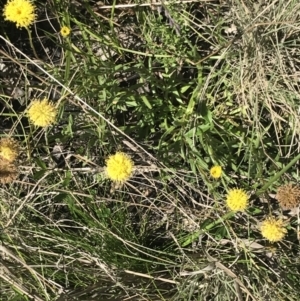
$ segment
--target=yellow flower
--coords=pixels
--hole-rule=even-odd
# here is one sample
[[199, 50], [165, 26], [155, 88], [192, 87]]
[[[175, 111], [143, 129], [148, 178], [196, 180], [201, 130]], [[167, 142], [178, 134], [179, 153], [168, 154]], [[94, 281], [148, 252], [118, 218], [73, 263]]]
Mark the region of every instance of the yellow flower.
[[36, 7], [35, 6], [31, 1], [27, 0], [8, 0], [7, 4], [4, 7], [3, 14], [6, 20], [16, 23], [17, 28], [18, 27], [27, 27], [33, 23], [35, 21], [36, 17], [35, 11]]
[[60, 31], [60, 34], [64, 37], [66, 37], [70, 34], [71, 30], [69, 27], [65, 26], [63, 26]]
[[18, 172], [16, 166], [13, 164], [12, 164], [6, 160], [0, 158], [0, 183], [5, 184], [13, 182], [18, 176]]
[[114, 155], [112, 155], [107, 159], [106, 164], [106, 168], [105, 170], [108, 178], [115, 182], [119, 182], [122, 183], [126, 181], [131, 177], [133, 173], [134, 165], [133, 161], [124, 153], [120, 152], [118, 152]]
[[267, 239], [271, 242], [276, 242], [282, 240], [285, 235], [287, 231], [284, 227], [284, 223], [282, 219], [277, 219], [273, 217], [268, 218], [262, 222], [260, 230], [263, 237]]
[[7, 160], [9, 162], [13, 162], [16, 158], [18, 156], [19, 150], [18, 144], [14, 139], [6, 138], [2, 138], [0, 141], [0, 158]]
[[236, 211], [244, 211], [248, 205], [248, 200], [249, 198], [247, 194], [244, 190], [240, 189], [232, 189], [228, 192], [226, 201], [227, 205], [231, 210]]
[[36, 99], [31, 102], [30, 106], [27, 111], [27, 115], [31, 122], [36, 126], [45, 127], [50, 125], [54, 123], [56, 118], [57, 112], [57, 110], [52, 102], [50, 102], [46, 99], [40, 100]]
[[218, 166], [213, 166], [210, 170], [210, 174], [213, 178], [217, 179], [221, 177], [222, 173], [222, 167], [217, 165]]

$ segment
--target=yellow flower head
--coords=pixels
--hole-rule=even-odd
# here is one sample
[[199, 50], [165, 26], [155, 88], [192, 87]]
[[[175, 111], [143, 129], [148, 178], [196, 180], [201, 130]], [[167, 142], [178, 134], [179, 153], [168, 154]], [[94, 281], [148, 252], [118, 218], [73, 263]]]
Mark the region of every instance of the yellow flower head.
[[228, 192], [226, 201], [227, 205], [231, 210], [236, 211], [244, 211], [248, 205], [248, 202], [249, 198], [247, 194], [244, 190], [240, 189], [232, 189]]
[[131, 177], [133, 173], [134, 165], [133, 161], [129, 158], [129, 156], [124, 153], [120, 152], [118, 152], [114, 155], [112, 155], [107, 159], [106, 164], [106, 168], [105, 170], [108, 178], [113, 181], [122, 183], [126, 181]]
[[18, 172], [16, 166], [13, 164], [12, 164], [6, 160], [0, 158], [0, 183], [5, 184], [13, 182], [18, 176]]
[[69, 27], [65, 26], [63, 26], [60, 31], [60, 35], [61, 33], [62, 37], [66, 37], [70, 34], [71, 30]]
[[9, 162], [13, 162], [16, 158], [17, 157], [19, 152], [19, 148], [18, 144], [14, 139], [6, 138], [2, 138], [0, 141], [0, 158], [8, 161]]
[[282, 240], [285, 235], [287, 232], [287, 231], [284, 226], [283, 220], [281, 219], [277, 219], [277, 221], [274, 217], [270, 217], [268, 218], [262, 222], [260, 230], [263, 237], [267, 239], [271, 242], [276, 242]]
[[210, 174], [213, 178], [217, 179], [221, 177], [222, 173], [222, 167], [220, 166], [213, 166], [210, 170]]
[[27, 115], [31, 122], [33, 124], [36, 126], [45, 127], [50, 125], [54, 123], [56, 118], [57, 112], [57, 110], [52, 102], [49, 102], [47, 99], [39, 100], [36, 99], [31, 102], [30, 106], [27, 110]]
[[6, 20], [16, 23], [17, 28], [18, 27], [27, 27], [33, 23], [35, 21], [36, 17], [35, 10], [35, 6], [31, 1], [27, 0], [8, 0], [7, 4], [4, 7], [3, 14]]

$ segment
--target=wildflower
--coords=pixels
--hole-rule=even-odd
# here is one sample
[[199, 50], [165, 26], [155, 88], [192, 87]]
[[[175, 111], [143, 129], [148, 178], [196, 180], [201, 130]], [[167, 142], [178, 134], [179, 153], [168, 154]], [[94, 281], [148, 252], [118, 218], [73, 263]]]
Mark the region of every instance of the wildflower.
[[60, 31], [60, 35], [61, 33], [62, 37], [66, 37], [70, 34], [71, 30], [69, 27], [65, 26], [63, 26]]
[[262, 222], [260, 230], [263, 237], [267, 239], [271, 242], [276, 242], [282, 240], [285, 235], [287, 232], [288, 231], [284, 228], [284, 224], [282, 219], [277, 219], [277, 221], [274, 217], [270, 217], [268, 218]]
[[18, 176], [18, 172], [16, 166], [7, 161], [8, 160], [2, 159], [0, 157], [0, 183], [5, 184], [13, 182]]
[[278, 201], [280, 205], [284, 210], [291, 209], [292, 209], [298, 206], [300, 202], [300, 190], [296, 185], [290, 184], [286, 184], [288, 185], [283, 185], [279, 187], [277, 191], [276, 198]]
[[31, 122], [33, 124], [36, 126], [45, 127], [50, 125], [54, 123], [56, 118], [57, 112], [57, 110], [52, 102], [49, 102], [47, 99], [39, 100], [36, 99], [31, 102], [30, 106], [27, 111], [27, 115]]
[[248, 200], [249, 198], [245, 191], [241, 189], [232, 189], [228, 192], [226, 201], [227, 205], [231, 210], [236, 211], [244, 211], [246, 208], [248, 204]]
[[3, 14], [6, 20], [16, 23], [17, 28], [18, 27], [27, 27], [33, 23], [35, 21], [36, 17], [35, 10], [36, 8], [34, 4], [29, 0], [8, 0], [7, 4], [4, 7]]
[[18, 144], [14, 139], [6, 138], [2, 138], [0, 141], [0, 158], [8, 161], [9, 162], [13, 162], [16, 158], [18, 156], [19, 150]]
[[217, 179], [221, 177], [222, 173], [222, 167], [217, 165], [215, 166], [213, 166], [210, 170], [210, 174], [213, 178]]
[[106, 164], [106, 173], [108, 178], [115, 182], [120, 182], [122, 183], [128, 180], [132, 175], [134, 167], [134, 164], [130, 158], [126, 154], [121, 152], [118, 152], [114, 155], [112, 155], [107, 159]]

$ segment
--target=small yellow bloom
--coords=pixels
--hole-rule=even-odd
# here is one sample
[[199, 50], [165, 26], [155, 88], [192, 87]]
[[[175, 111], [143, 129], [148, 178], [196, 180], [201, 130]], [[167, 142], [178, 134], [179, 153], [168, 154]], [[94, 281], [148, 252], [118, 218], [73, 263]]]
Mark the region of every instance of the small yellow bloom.
[[50, 125], [54, 123], [57, 115], [57, 110], [52, 102], [50, 102], [46, 99], [40, 100], [36, 99], [31, 102], [30, 106], [27, 110], [27, 115], [31, 122], [33, 124], [36, 126], [45, 127]]
[[60, 35], [61, 33], [62, 37], [66, 37], [70, 34], [71, 30], [69, 27], [65, 26], [63, 26], [60, 31]]
[[284, 223], [282, 219], [277, 219], [273, 217], [268, 218], [262, 222], [260, 230], [263, 237], [267, 239], [271, 242], [276, 242], [282, 240], [283, 238], [287, 232], [286, 228], [284, 227]]
[[240, 189], [232, 189], [228, 192], [226, 201], [227, 205], [231, 210], [236, 211], [244, 211], [248, 205], [249, 196], [247, 194], [244, 190]]
[[217, 179], [221, 177], [222, 173], [222, 167], [220, 166], [213, 166], [210, 170], [210, 174], [213, 178]]
[[35, 6], [31, 1], [27, 0], [8, 0], [7, 4], [4, 7], [3, 14], [6, 20], [16, 23], [17, 28], [18, 27], [27, 27], [33, 23], [35, 21], [36, 17], [35, 11], [36, 7]]
[[129, 156], [124, 153], [120, 152], [118, 152], [114, 155], [112, 155], [107, 159], [106, 164], [106, 168], [105, 170], [108, 178], [113, 181], [121, 183], [125, 182], [131, 177], [133, 173], [134, 165], [133, 161], [129, 158]]
[[0, 141], [0, 158], [1, 158], [8, 161], [6, 162], [12, 162], [15, 160], [18, 155], [19, 151], [18, 143], [13, 139], [7, 138], [2, 138]]

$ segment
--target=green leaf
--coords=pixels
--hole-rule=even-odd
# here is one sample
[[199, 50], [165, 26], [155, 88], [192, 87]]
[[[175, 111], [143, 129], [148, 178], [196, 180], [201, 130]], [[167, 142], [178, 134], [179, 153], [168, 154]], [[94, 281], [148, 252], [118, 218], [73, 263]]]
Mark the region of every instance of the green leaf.
[[48, 169], [47, 168], [45, 163], [38, 157], [34, 159], [36, 160], [35, 161], [38, 166], [44, 170]]
[[36, 171], [33, 175], [33, 178], [36, 180], [38, 180], [42, 178], [43, 178], [47, 171], [48, 170], [38, 170], [40, 171]]
[[68, 187], [72, 177], [72, 175], [70, 171], [66, 171], [66, 174], [64, 179], [62, 183], [63, 188], [64, 187]]
[[152, 107], [146, 96], [141, 96], [144, 103], [149, 109], [152, 109]]

